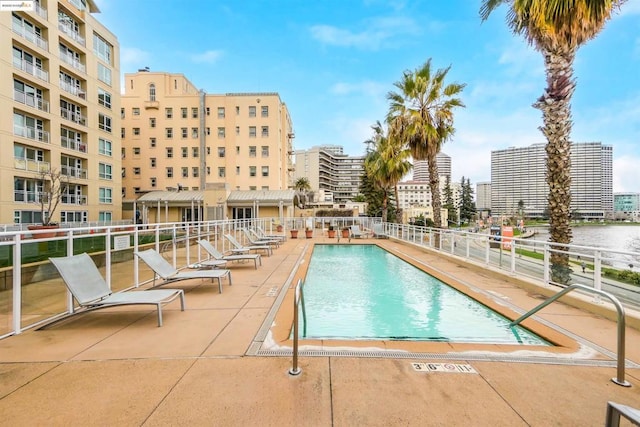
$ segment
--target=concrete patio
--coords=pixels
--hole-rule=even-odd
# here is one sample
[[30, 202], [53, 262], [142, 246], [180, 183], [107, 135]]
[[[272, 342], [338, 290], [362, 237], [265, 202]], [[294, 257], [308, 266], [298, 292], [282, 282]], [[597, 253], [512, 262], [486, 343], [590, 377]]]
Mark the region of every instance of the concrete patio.
[[[187, 310], [181, 313], [178, 300], [165, 307], [163, 327], [157, 327], [155, 311], [144, 306], [109, 309], [80, 315], [40, 331], [31, 330], [0, 341], [0, 426], [39, 425], [154, 426], [158, 425], [277, 426], [604, 426], [607, 400], [640, 408], [640, 332], [628, 326], [626, 330], [627, 379], [633, 387], [620, 387], [609, 380], [615, 376], [616, 322], [558, 302], [542, 310], [537, 316], [580, 338], [589, 348], [604, 349], [574, 360], [538, 363], [521, 360], [514, 354], [514, 361], [469, 358], [451, 363], [469, 363], [477, 373], [416, 372], [412, 362], [451, 362], [445, 352], [418, 359], [378, 357], [313, 356], [300, 358], [301, 375], [290, 377], [291, 357], [255, 356], [248, 352], [283, 286], [289, 280], [309, 239], [290, 239], [269, 257], [263, 257], [263, 266], [254, 270], [253, 263], [232, 264], [233, 286], [225, 282], [222, 295], [211, 283], [196, 280], [170, 285], [185, 290]], [[375, 240], [376, 244], [392, 246], [464, 283], [472, 283], [494, 297], [526, 310], [539, 304], [551, 289], [539, 288], [525, 281], [391, 240]], [[629, 310], [630, 324], [638, 325], [639, 314]], [[317, 235], [312, 242], [336, 242]]]

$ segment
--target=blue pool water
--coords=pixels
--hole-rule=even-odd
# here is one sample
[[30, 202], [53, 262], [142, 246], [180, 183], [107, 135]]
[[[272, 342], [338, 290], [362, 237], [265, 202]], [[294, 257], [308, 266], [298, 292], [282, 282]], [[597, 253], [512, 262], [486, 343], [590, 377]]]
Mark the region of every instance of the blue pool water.
[[507, 319], [483, 305], [401, 259], [375, 245], [315, 245], [305, 281], [304, 294], [307, 321], [306, 338], [420, 340], [454, 342], [538, 345], [550, 345], [546, 341], [522, 327], [510, 327]]

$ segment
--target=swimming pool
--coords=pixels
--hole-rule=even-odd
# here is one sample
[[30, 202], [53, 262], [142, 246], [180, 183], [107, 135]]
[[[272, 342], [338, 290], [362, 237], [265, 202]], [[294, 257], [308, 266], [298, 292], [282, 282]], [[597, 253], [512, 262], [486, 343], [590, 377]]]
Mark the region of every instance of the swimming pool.
[[521, 326], [510, 327], [508, 319], [412, 265], [375, 245], [315, 245], [306, 274], [304, 292], [306, 311], [306, 339], [392, 340], [531, 345], [551, 345], [546, 341]]

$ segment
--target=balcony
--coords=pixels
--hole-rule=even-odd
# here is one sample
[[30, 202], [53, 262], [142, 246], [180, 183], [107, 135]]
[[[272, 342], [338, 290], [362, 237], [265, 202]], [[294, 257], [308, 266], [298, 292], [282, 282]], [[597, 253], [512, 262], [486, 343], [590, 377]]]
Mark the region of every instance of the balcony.
[[41, 69], [36, 66], [31, 62], [25, 61], [27, 60], [21, 59], [13, 58], [13, 65], [17, 68], [44, 81], [48, 83], [48, 72]]
[[59, 21], [58, 26], [59, 30], [61, 31], [73, 40], [79, 44], [83, 46], [86, 46], [85, 38], [83, 37], [69, 25]]
[[45, 20], [49, 19], [48, 18], [48, 14], [47, 9], [43, 8], [38, 2], [34, 2], [36, 14]]
[[60, 88], [64, 90], [64, 91], [74, 95], [82, 99], [86, 99], [86, 92], [81, 89], [80, 87], [61, 80], [60, 83]]
[[39, 173], [48, 172], [51, 167], [49, 162], [39, 161], [31, 159], [23, 158], [14, 158], [14, 168], [17, 169], [22, 170]]
[[45, 143], [50, 143], [49, 132], [31, 127], [26, 126], [22, 126], [14, 124], [14, 135]]
[[26, 27], [17, 23], [14, 20], [12, 28], [14, 32], [43, 50], [48, 50], [48, 42], [42, 38], [42, 37]]
[[147, 109], [159, 109], [159, 102], [157, 101], [145, 101], [144, 104], [144, 108]]
[[74, 140], [76, 139], [69, 138], [65, 136], [61, 136], [61, 145], [64, 149], [65, 148], [84, 153], [88, 152], [87, 151], [87, 146], [85, 142]]
[[61, 107], [61, 116], [62, 118], [83, 126], [86, 126], [86, 117], [77, 112], [72, 111]]
[[66, 176], [70, 178], [87, 179], [87, 170], [83, 168], [79, 168], [70, 166], [63, 165], [61, 168], [61, 174]]
[[63, 62], [67, 64], [72, 66], [75, 69], [83, 73], [86, 73], [86, 66], [79, 61], [78, 59], [66, 52], [60, 52], [60, 57]]
[[86, 205], [87, 203], [87, 196], [83, 195], [77, 195], [63, 194], [61, 198], [61, 203], [65, 204], [78, 205]]
[[49, 102], [31, 93], [26, 93], [18, 89], [14, 88], [14, 100], [21, 103], [26, 105], [37, 109], [44, 112], [49, 112]]

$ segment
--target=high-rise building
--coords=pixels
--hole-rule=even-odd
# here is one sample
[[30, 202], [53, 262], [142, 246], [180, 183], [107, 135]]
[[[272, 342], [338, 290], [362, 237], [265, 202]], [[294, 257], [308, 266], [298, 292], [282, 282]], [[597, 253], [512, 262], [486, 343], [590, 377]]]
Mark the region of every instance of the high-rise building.
[[476, 210], [479, 212], [489, 212], [491, 209], [491, 182], [480, 182], [476, 184]]
[[296, 150], [295, 155], [295, 180], [303, 177], [307, 178], [313, 191], [324, 190], [324, 193], [332, 193], [334, 202], [338, 203], [350, 201], [360, 193], [360, 185], [364, 171], [364, 156], [349, 156], [342, 153], [342, 147], [333, 145], [326, 146], [315, 146], [307, 150]]
[[614, 193], [614, 213], [616, 219], [620, 219], [638, 221], [640, 218], [640, 193]]
[[[522, 209], [525, 216], [536, 217], [545, 216], [548, 205], [548, 186], [546, 182], [546, 157], [545, 144], [535, 144], [530, 146], [491, 151], [491, 214], [504, 215], [513, 215]], [[598, 142], [571, 143], [571, 212], [576, 217], [594, 219], [606, 218], [613, 215], [612, 171], [612, 147]]]
[[42, 221], [39, 201], [46, 198], [50, 182], [44, 174], [62, 174], [66, 183], [57, 211], [51, 213], [51, 221], [64, 223], [120, 220], [122, 209], [121, 205], [120, 114], [119, 44], [116, 37], [93, 17], [98, 10], [93, 0], [35, 0], [33, 10], [17, 1], [13, 11], [4, 8], [0, 16], [0, 75], [5, 84], [0, 85], [0, 171], [0, 223], [37, 223]]
[[197, 88], [183, 75], [142, 69], [135, 73], [125, 75], [125, 92], [122, 98], [122, 157], [123, 195], [126, 200], [134, 200], [141, 194], [151, 191], [168, 189], [203, 190], [209, 185], [224, 184], [231, 190], [283, 190], [290, 187], [293, 172], [292, 157], [293, 131], [288, 109], [277, 93], [244, 93], [208, 94]]
[[[451, 157], [444, 153], [440, 152], [436, 155], [436, 162], [438, 170], [438, 174], [441, 180], [445, 180], [447, 176], [451, 181]], [[429, 172], [427, 160], [415, 160], [413, 166], [413, 181], [429, 181]]]

